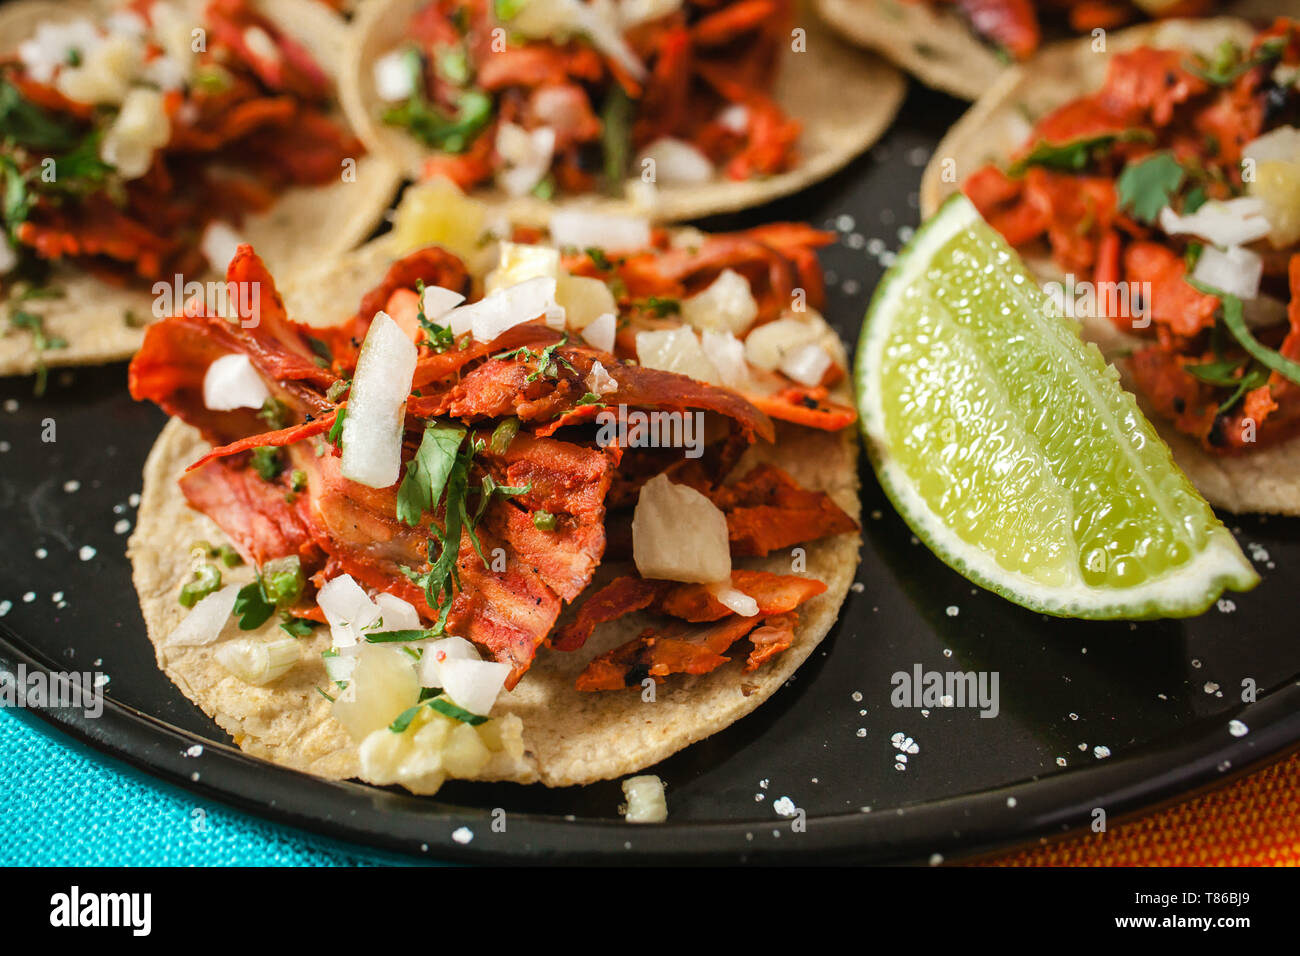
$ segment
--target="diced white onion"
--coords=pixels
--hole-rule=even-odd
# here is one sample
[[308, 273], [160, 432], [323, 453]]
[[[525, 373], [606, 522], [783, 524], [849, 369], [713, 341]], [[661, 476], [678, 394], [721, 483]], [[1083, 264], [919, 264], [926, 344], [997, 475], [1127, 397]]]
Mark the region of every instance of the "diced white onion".
[[646, 774], [633, 777], [623, 781], [622, 788], [626, 801], [625, 820], [630, 823], [661, 823], [666, 821], [668, 814], [664, 784], [658, 776]]
[[405, 423], [405, 404], [410, 391], [418, 356], [415, 344], [385, 312], [379, 311], [374, 317], [360, 351], [342, 430], [342, 454], [340, 468], [344, 477], [372, 488], [385, 488], [395, 483], [400, 476], [402, 443]]
[[719, 373], [721, 383], [734, 389], [742, 389], [750, 382], [749, 367], [746, 361], [744, 343], [729, 331], [705, 330], [701, 336], [701, 344], [703, 352]]
[[585, 381], [585, 385], [590, 392], [601, 396], [615, 392], [619, 387], [617, 382], [608, 372], [600, 361], [595, 361]]
[[458, 659], [463, 660], [480, 661], [480, 655], [476, 647], [469, 641], [461, 637], [450, 636], [430, 642], [425, 648], [421, 658], [418, 670], [420, 685], [428, 688], [444, 687], [441, 667], [444, 662]]
[[206, 226], [200, 242], [200, 251], [208, 263], [210, 269], [224, 275], [239, 246], [247, 241], [228, 223], [216, 219]]
[[318, 589], [317, 602], [331, 628], [334, 646], [341, 648], [353, 646], [359, 643], [363, 631], [373, 626], [382, 615], [380, 608], [350, 575], [342, 574], [331, 579]]
[[594, 347], [602, 351], [612, 353], [615, 347], [616, 335], [616, 319], [613, 313], [604, 313], [586, 327], [581, 333], [584, 340]]
[[382, 615], [382, 623], [369, 630], [369, 633], [389, 631], [421, 629], [423, 626], [416, 608], [408, 602], [394, 595], [381, 591], [376, 594], [374, 601]]
[[407, 50], [398, 49], [390, 52], [378, 58], [373, 64], [373, 80], [376, 93], [383, 102], [396, 102], [408, 100], [415, 93], [414, 76], [407, 63]]
[[231, 584], [209, 594], [198, 601], [166, 639], [165, 644], [169, 646], [201, 646], [210, 644], [218, 638], [231, 616], [238, 593], [242, 586], [238, 584]]
[[126, 34], [115, 34], [103, 39], [85, 52], [80, 66], [61, 68], [55, 78], [55, 86], [65, 97], [84, 103], [114, 105], [122, 103], [142, 65], [144, 48], [140, 39]]
[[489, 294], [536, 277], [546, 277], [558, 280], [561, 274], [559, 250], [552, 247], [504, 241], [499, 244], [497, 266], [485, 277], [485, 291]]
[[426, 318], [430, 321], [437, 321], [463, 302], [465, 298], [463, 294], [438, 286], [426, 286], [424, 292], [422, 303]]
[[708, 583], [731, 579], [731, 558], [725, 515], [702, 493], [685, 485], [675, 484], [661, 473], [645, 484], [639, 493], [632, 523], [634, 561], [642, 577], [701, 583]]
[[103, 42], [100, 33], [89, 19], [80, 18], [64, 23], [45, 22], [38, 25], [32, 36], [19, 44], [17, 52], [19, 58], [30, 77], [40, 83], [49, 83], [59, 67], [67, 64], [69, 51], [76, 50], [84, 63], [87, 55]]
[[267, 641], [241, 639], [228, 642], [218, 647], [215, 653], [216, 660], [231, 673], [243, 682], [259, 686], [273, 682], [288, 672], [300, 658], [298, 642], [294, 637]]
[[357, 665], [359, 658], [355, 655], [344, 656], [339, 654], [329, 654], [321, 656], [328, 677], [333, 682], [337, 684], [346, 682], [350, 680]]
[[653, 160], [655, 182], [664, 185], [688, 185], [709, 182], [714, 178], [715, 172], [712, 162], [696, 147], [682, 140], [669, 137], [662, 137], [648, 145], [637, 158], [637, 168], [642, 168], [643, 161], [647, 159]]
[[1221, 247], [1241, 245], [1263, 238], [1269, 234], [1271, 226], [1265, 215], [1265, 203], [1256, 197], [1240, 197], [1225, 201], [1209, 201], [1190, 215], [1180, 216], [1167, 206], [1161, 210], [1159, 218], [1160, 227], [1167, 235], [1192, 234]]
[[768, 371], [776, 371], [787, 354], [809, 343], [816, 342], [819, 336], [818, 329], [810, 322], [791, 317], [786, 317], [764, 324], [752, 330], [745, 340], [746, 359], [754, 367]]
[[511, 670], [511, 665], [497, 662], [448, 657], [439, 664], [439, 672], [441, 685], [453, 702], [471, 713], [485, 716], [489, 714]]
[[703, 351], [696, 333], [688, 325], [670, 329], [641, 331], [636, 334], [636, 349], [641, 366], [673, 372], [709, 383], [721, 383], [721, 376]]
[[682, 7], [684, 0], [618, 0], [618, 21], [624, 29], [632, 26], [657, 20], [672, 14]]
[[1252, 300], [1258, 295], [1263, 271], [1263, 260], [1257, 253], [1239, 246], [1221, 250], [1213, 246], [1206, 246], [1198, 258], [1193, 274], [1194, 279], [1243, 300]]
[[538, 185], [548, 172], [553, 158], [556, 137], [554, 128], [544, 126], [530, 131], [512, 123], [500, 123], [495, 143], [497, 153], [506, 165], [497, 172], [497, 180], [505, 191], [514, 198], [526, 195]]
[[280, 59], [280, 52], [273, 39], [263, 28], [253, 25], [245, 29], [243, 36], [244, 42], [251, 53], [260, 59], [275, 62]]
[[715, 121], [729, 131], [742, 136], [747, 131], [749, 120], [749, 109], [742, 104], [737, 103], [729, 106], [720, 111]]
[[248, 356], [242, 353], [223, 355], [211, 363], [205, 372], [203, 384], [203, 399], [206, 408], [216, 411], [226, 411], [242, 408], [261, 408], [270, 396], [270, 392], [261, 376], [252, 365]]
[[643, 217], [609, 215], [576, 210], [561, 210], [553, 213], [550, 218], [549, 231], [551, 239], [556, 245], [584, 250], [593, 247], [609, 253], [646, 249], [651, 244], [651, 229], [649, 220]]
[[483, 342], [491, 342], [509, 328], [544, 317], [547, 326], [563, 330], [565, 311], [555, 302], [556, 280], [548, 277], [537, 277], [494, 292], [475, 303], [458, 307], [445, 316], [455, 334], [471, 331], [474, 339]]
[[779, 366], [780, 371], [795, 381], [810, 387], [818, 386], [832, 363], [832, 358], [823, 346], [817, 343], [808, 343], [789, 351], [783, 356]]
[[5, 275], [18, 265], [19, 259], [17, 253], [6, 236], [0, 236], [0, 276]]
[[713, 596], [720, 603], [742, 617], [753, 617], [759, 613], [759, 606], [754, 598], [731, 586], [729, 580], [711, 584], [708, 589]]
[[723, 270], [707, 288], [695, 295], [683, 300], [681, 304], [681, 314], [684, 321], [697, 329], [711, 329], [731, 332], [737, 335], [743, 334], [752, 324], [758, 315], [758, 307], [747, 279], [739, 273], [729, 268]]
[[136, 179], [144, 175], [152, 165], [154, 151], [164, 146], [170, 138], [170, 122], [166, 114], [163, 95], [160, 91], [137, 86], [126, 94], [118, 114], [100, 142], [99, 154], [102, 161], [114, 167], [124, 179]]

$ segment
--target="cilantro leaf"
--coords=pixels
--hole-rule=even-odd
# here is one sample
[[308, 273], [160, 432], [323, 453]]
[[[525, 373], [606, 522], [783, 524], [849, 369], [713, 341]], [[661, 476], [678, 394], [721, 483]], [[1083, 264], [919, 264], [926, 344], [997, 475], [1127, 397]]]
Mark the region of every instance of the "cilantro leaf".
[[1135, 217], [1148, 224], [1153, 223], [1185, 180], [1186, 172], [1170, 151], [1159, 151], [1138, 162], [1126, 166], [1116, 182], [1120, 209], [1132, 212]]
[[1129, 142], [1139, 140], [1150, 141], [1154, 138], [1148, 131], [1136, 129], [1118, 133], [1107, 133], [1055, 144], [1042, 140], [1038, 141], [1030, 152], [1012, 164], [1007, 171], [1010, 176], [1019, 178], [1032, 166], [1068, 172], [1078, 172], [1084, 170], [1094, 161], [1104, 156], [1118, 142]]
[[26, 148], [46, 152], [69, 150], [76, 146], [82, 136], [77, 127], [25, 99], [16, 85], [6, 80], [0, 80], [0, 136]]
[[242, 630], [255, 630], [268, 620], [275, 609], [274, 605], [263, 596], [260, 580], [256, 580], [241, 588], [237, 595], [234, 607], [234, 613], [239, 619], [238, 627]]
[[406, 473], [399, 487], [396, 506], [398, 519], [411, 527], [418, 526], [424, 513], [435, 511], [457, 458], [457, 453], [466, 433], [465, 427], [429, 421], [416, 454], [406, 464]]

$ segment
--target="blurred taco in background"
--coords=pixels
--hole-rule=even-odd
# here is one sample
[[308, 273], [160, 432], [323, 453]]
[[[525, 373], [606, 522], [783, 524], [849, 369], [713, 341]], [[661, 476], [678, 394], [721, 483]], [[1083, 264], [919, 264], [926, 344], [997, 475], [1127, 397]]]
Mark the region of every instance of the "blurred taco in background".
[[118, 5], [21, 0], [0, 8], [0, 174], [4, 178], [3, 236], [0, 240], [0, 279], [6, 299], [7, 327], [0, 341], [0, 375], [40, 371], [49, 365], [97, 363], [128, 357], [138, 346], [163, 288], [184, 290], [186, 281], [221, 276], [239, 241], [252, 240], [275, 267], [288, 271], [336, 254], [362, 242], [378, 223], [399, 183], [395, 169], [365, 153], [335, 105], [335, 73], [345, 33], [345, 22], [316, 0], [235, 0], [135, 2]]
[[448, 777], [575, 785], [618, 776], [648, 766], [736, 721], [774, 694], [831, 628], [855, 573], [859, 543], [855, 439], [843, 344], [816, 311], [823, 293], [816, 250], [831, 237], [802, 224], [775, 224], [728, 235], [664, 229], [646, 220], [557, 211], [548, 230], [507, 226], [469, 242], [465, 223], [485, 221], [485, 209], [439, 185], [412, 186], [391, 233], [344, 257], [336, 269], [296, 278], [282, 298], [254, 250], [243, 245], [230, 265], [229, 281], [259, 283], [261, 321], [249, 327], [214, 315], [179, 315], [152, 326], [129, 371], [132, 394], [173, 414], [150, 456], [130, 558], [149, 635], [165, 673], [252, 754], [331, 778], [354, 777], [432, 794]]
[[1223, 5], [1210, 0], [945, 0], [816, 0], [816, 10], [827, 22], [852, 41], [884, 55], [928, 85], [968, 100], [975, 100], [991, 86], [1008, 64], [1026, 61], [1037, 52], [1045, 37], [1110, 31], [1146, 19], [1202, 16]]
[[487, 200], [506, 205], [513, 221], [545, 225], [551, 203], [583, 203], [605, 212], [646, 214], [665, 222], [748, 208], [796, 191], [838, 170], [881, 136], [902, 101], [902, 76], [880, 60], [855, 54], [806, 12], [798, 17], [794, 0], [396, 0], [368, 0], [357, 12], [345, 61], [341, 95], [350, 120], [373, 153], [391, 158], [416, 179], [443, 177]]
[[1264, 30], [1227, 18], [1140, 26], [1113, 36], [1102, 56], [1085, 41], [1045, 50], [1029, 64], [1008, 72], [942, 140], [922, 181], [921, 208], [927, 215], [958, 187], [1025, 258], [1117, 368], [1175, 454], [1176, 461], [1211, 503], [1232, 511], [1300, 513], [1300, 89], [1300, 21], [1279, 19]]

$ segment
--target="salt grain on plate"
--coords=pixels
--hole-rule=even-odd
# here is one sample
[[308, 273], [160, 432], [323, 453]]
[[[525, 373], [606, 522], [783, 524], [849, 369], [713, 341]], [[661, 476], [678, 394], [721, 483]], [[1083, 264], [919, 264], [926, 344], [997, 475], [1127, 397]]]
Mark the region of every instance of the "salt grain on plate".
[[95, 548], [88, 545], [86, 545], [81, 547], [78, 553], [80, 558], [84, 562], [89, 561], [94, 558], [97, 552]]
[[772, 806], [774, 811], [779, 815], [785, 817], [792, 817], [796, 815], [798, 810], [793, 800], [787, 796], [783, 796], [774, 801]]
[[6, 616], [9, 613], [13, 606], [11, 601], [7, 600], [0, 601], [0, 617]]
[[1095, 746], [1093, 750], [1094, 756], [1098, 759], [1104, 759], [1110, 756], [1111, 752], [1109, 748], [1103, 745]]
[[31, 603], [35, 601], [36, 595], [34, 591], [30, 591], [22, 594], [22, 599], [24, 603]]
[[1229, 722], [1228, 727], [1230, 734], [1235, 737], [1241, 737], [1246, 735], [1249, 731], [1249, 727], [1239, 720], [1234, 719]]
[[74, 479], [64, 483], [63, 490], [68, 493], [74, 493], [80, 489], [81, 483]]
[[121, 519], [114, 524], [114, 532], [120, 535], [125, 533], [130, 530], [131, 525], [129, 521], [125, 519]]
[[452, 839], [456, 842], [462, 845], [466, 845], [472, 841], [474, 834], [469, 828], [463, 826], [452, 832]]

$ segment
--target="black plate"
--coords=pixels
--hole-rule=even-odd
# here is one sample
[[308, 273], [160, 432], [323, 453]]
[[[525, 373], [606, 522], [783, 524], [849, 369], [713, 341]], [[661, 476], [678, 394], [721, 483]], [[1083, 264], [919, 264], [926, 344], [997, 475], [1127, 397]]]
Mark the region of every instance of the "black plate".
[[[161, 675], [144, 631], [123, 551], [145, 456], [165, 417], [125, 395], [123, 365], [53, 374], [46, 398], [32, 399], [29, 380], [0, 380], [0, 506], [0, 601], [12, 604], [0, 621], [0, 665], [102, 671], [110, 677], [105, 713], [95, 721], [67, 711], [38, 712], [62, 731], [157, 777], [253, 813], [379, 849], [444, 859], [705, 861], [745, 859], [918, 861], [966, 855], [1091, 824], [1097, 807], [1113, 817], [1220, 781], [1300, 743], [1300, 653], [1291, 630], [1300, 578], [1300, 521], [1233, 518], [1229, 523], [1265, 578], [1260, 588], [1194, 620], [1104, 624], [1046, 619], [972, 587], [916, 543], [863, 464], [864, 547], [856, 591], [820, 651], [756, 714], [654, 768], [668, 784], [671, 822], [656, 828], [620, 824], [618, 782], [568, 789], [451, 783], [433, 800], [356, 784], [324, 782], [253, 760], [227, 745], [227, 737]], [[897, 125], [872, 153], [829, 182], [765, 209], [707, 224], [727, 229], [778, 219], [800, 219], [838, 230], [840, 242], [826, 251], [830, 320], [853, 341], [869, 294], [882, 271], [879, 251], [899, 247], [899, 228], [917, 222], [916, 190], [925, 159], [962, 107], [945, 97], [914, 88]], [[917, 665], [928, 671], [985, 671], [999, 674], [1000, 714], [992, 720], [964, 708], [895, 709], [890, 675]], [[773, 809], [784, 796], [807, 816], [804, 831]], [[909, 735], [918, 749], [903, 762], [891, 737]], [[1254, 704], [1240, 699], [1247, 679], [1260, 691]], [[474, 833], [468, 845], [451, 838], [462, 825]], [[184, 755], [195, 742], [204, 743], [201, 757]], [[56, 441], [41, 441], [52, 420]], [[1248, 729], [1234, 737], [1232, 719]]]

